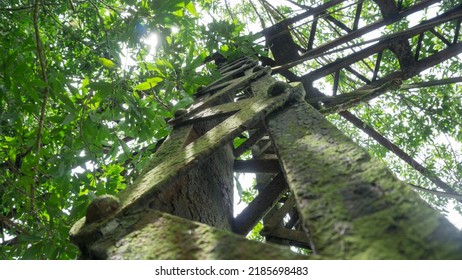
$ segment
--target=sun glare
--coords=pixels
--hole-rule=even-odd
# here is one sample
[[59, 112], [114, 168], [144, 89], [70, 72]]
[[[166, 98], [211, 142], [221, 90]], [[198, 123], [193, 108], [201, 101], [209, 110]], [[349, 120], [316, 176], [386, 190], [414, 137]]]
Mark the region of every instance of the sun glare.
[[154, 57], [157, 50], [158, 40], [158, 35], [155, 33], [151, 33], [145, 37], [141, 40], [143, 43], [149, 47], [149, 52], [146, 57], [147, 60], [151, 60]]

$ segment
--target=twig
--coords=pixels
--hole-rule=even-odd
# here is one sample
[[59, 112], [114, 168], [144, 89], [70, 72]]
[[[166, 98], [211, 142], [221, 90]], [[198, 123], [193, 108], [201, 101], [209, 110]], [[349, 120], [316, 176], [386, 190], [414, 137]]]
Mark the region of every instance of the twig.
[[267, 2], [264, 0], [259, 0], [260, 3], [263, 7], [272, 25], [275, 25], [275, 23], [271, 14], [268, 9], [270, 9], [266, 6]]
[[0, 225], [4, 228], [11, 230], [13, 230], [17, 235], [20, 234], [26, 233], [26, 232], [22, 226], [12, 221], [8, 218], [7, 217], [0, 214]]
[[90, 5], [94, 7], [95, 10], [105, 35], [105, 38], [108, 49], [110, 49], [109, 42], [108, 33], [106, 29], [104, 24], [104, 20], [101, 16], [99, 12], [99, 8], [98, 7], [93, 1], [89, 1]]
[[162, 100], [153, 89], [152, 87], [151, 89], [152, 95], [157, 102], [164, 107], [167, 111], [171, 111], [172, 109], [166, 104], [162, 101]]
[[12, 12], [19, 11], [23, 11], [27, 10], [32, 9], [35, 7], [33, 6], [22, 6], [20, 7], [4, 8], [0, 8], [0, 11]]
[[15, 245], [19, 243], [19, 237], [15, 237], [9, 240], [4, 241], [0, 243], [0, 246], [11, 246]]
[[259, 19], [260, 21], [260, 23], [263, 29], [266, 29], [266, 25], [265, 22], [261, 16], [254, 3], [250, 0], [249, 1], [249, 2], [255, 13]]
[[[0, 12], [7, 11], [7, 12], [24, 11], [28, 10], [35, 9], [35, 2], [34, 5], [24, 6], [20, 6], [8, 8], [0, 8]], [[61, 3], [51, 3], [43, 2], [42, 5], [45, 6], [59, 6], [63, 4]], [[77, 4], [84, 3], [87, 1], [85, 0], [81, 1], [74, 1], [74, 5], [76, 2]]]
[[[40, 65], [42, 78], [45, 84], [43, 95], [43, 99], [39, 121], [38, 126], [36, 147], [37, 151], [37, 157], [40, 157], [40, 153], [43, 128], [46, 108], [50, 90], [46, 70], [46, 58], [44, 52], [38, 24], [39, 10], [39, 4], [40, 0], [35, 0], [34, 6], [33, 21], [34, 28], [35, 32], [37, 51], [38, 56]], [[31, 202], [31, 209], [33, 212], [34, 208], [35, 186], [36, 185], [32, 185], [31, 188], [30, 198]], [[37, 161], [37, 165], [36, 172], [38, 172], [38, 167], [39, 161]]]
[[98, 2], [99, 2], [105, 6], [109, 9], [116, 13], [120, 18], [121, 16], [120, 12], [115, 9], [115, 8], [101, 0], [98, 0]]
[[413, 188], [419, 190], [436, 195], [442, 197], [457, 199], [462, 199], [462, 195], [456, 194], [451, 194], [444, 192], [433, 190], [432, 190], [415, 185], [411, 183], [407, 183]]
[[235, 20], [234, 16], [230, 8], [227, 0], [224, 1], [225, 7], [231, 18], [234, 23]]

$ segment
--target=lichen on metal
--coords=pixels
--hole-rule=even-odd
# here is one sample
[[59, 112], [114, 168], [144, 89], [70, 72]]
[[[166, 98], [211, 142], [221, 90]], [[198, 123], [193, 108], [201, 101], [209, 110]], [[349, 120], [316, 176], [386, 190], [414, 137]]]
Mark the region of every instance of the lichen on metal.
[[147, 210], [128, 216], [122, 217], [116, 222], [120, 227], [103, 236], [95, 242], [89, 245], [83, 258], [100, 259], [162, 259], [166, 260], [189, 259], [309, 259], [319, 259], [319, 257], [309, 257], [294, 253], [287, 247], [247, 240], [241, 236], [200, 223], [195, 222], [157, 211]]
[[347, 259], [462, 259], [462, 237], [457, 229], [446, 221], [440, 214], [423, 201], [402, 182], [397, 179], [381, 162], [370, 157], [368, 153], [357, 145], [330, 123], [317, 111], [305, 102], [298, 102], [270, 116], [267, 125], [274, 144], [289, 186], [295, 196], [303, 224], [314, 241], [315, 250], [321, 255], [330, 258]]

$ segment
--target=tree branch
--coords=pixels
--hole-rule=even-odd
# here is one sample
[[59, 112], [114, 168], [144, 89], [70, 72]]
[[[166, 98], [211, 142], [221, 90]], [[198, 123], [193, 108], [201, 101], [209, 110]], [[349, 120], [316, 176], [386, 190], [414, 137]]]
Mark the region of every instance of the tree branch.
[[7, 229], [14, 230], [14, 233], [17, 234], [21, 234], [25, 232], [25, 231], [21, 226], [16, 223], [12, 221], [8, 218], [7, 217], [0, 214], [0, 223], [2, 226], [2, 227]]
[[18, 11], [22, 11], [29, 10], [34, 8], [34, 6], [23, 6], [19, 7], [5, 8], [0, 8], [0, 11], [13, 12]]
[[234, 23], [235, 19], [234, 16], [230, 8], [227, 0], [224, 0], [225, 7], [228, 13], [233, 21]]
[[450, 198], [458, 200], [460, 200], [462, 199], [462, 195], [458, 194], [451, 194], [444, 192], [433, 190], [432, 190], [415, 185], [411, 183], [408, 183], [412, 188], [429, 193], [442, 197]]
[[13, 238], [0, 243], [0, 246], [11, 246], [15, 245], [19, 243], [19, 237], [15, 237]]
[[[40, 157], [40, 153], [43, 128], [46, 108], [50, 90], [46, 70], [46, 60], [45, 56], [38, 23], [39, 11], [39, 4], [40, 0], [35, 0], [34, 6], [33, 21], [34, 28], [36, 40], [37, 54], [39, 60], [42, 78], [45, 84], [44, 92], [43, 93], [43, 98], [38, 126], [36, 146], [37, 152], [37, 157]], [[33, 184], [31, 187], [30, 199], [31, 201], [31, 210], [35, 209], [34, 208], [35, 186]], [[37, 167], [39, 163], [37, 160]]]
[[[25, 6], [21, 6], [8, 8], [0, 8], [0, 12], [7, 11], [5, 12], [10, 12], [23, 11], [35, 9], [35, 2], [34, 5]], [[42, 5], [47, 6], [59, 6], [63, 4], [61, 3], [51, 3], [43, 2]], [[74, 5], [76, 3], [81, 4], [79, 3], [84, 3], [87, 1], [85, 0], [83, 1], [74, 1]]]
[[260, 23], [262, 27], [262, 29], [266, 29], [266, 25], [265, 22], [257, 9], [255, 5], [252, 1], [253, 0], [249, 0], [249, 2], [255, 13], [259, 19]]

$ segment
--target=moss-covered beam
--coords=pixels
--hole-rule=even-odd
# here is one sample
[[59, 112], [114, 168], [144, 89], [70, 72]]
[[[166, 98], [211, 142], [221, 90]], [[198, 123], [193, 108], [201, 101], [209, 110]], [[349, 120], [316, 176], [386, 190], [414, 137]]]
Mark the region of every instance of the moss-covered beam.
[[310, 235], [314, 243], [314, 251], [325, 257], [339, 259], [462, 259], [462, 234], [437, 211], [433, 209], [405, 184], [399, 180], [379, 161], [373, 158], [363, 149], [354, 143], [307, 103], [302, 101], [293, 104], [289, 107], [270, 116], [267, 125], [289, 186], [295, 196], [304, 228]]
[[247, 240], [243, 237], [233, 233], [157, 211], [151, 210], [145, 210], [138, 213], [121, 217], [107, 221], [101, 226], [97, 236], [87, 236], [89, 242], [84, 242], [85, 247], [81, 248], [83, 253], [82, 258], [89, 259], [140, 259], [144, 260], [149, 259], [177, 260], [182, 259], [287, 259], [308, 259], [308, 257], [293, 252], [287, 247]]

